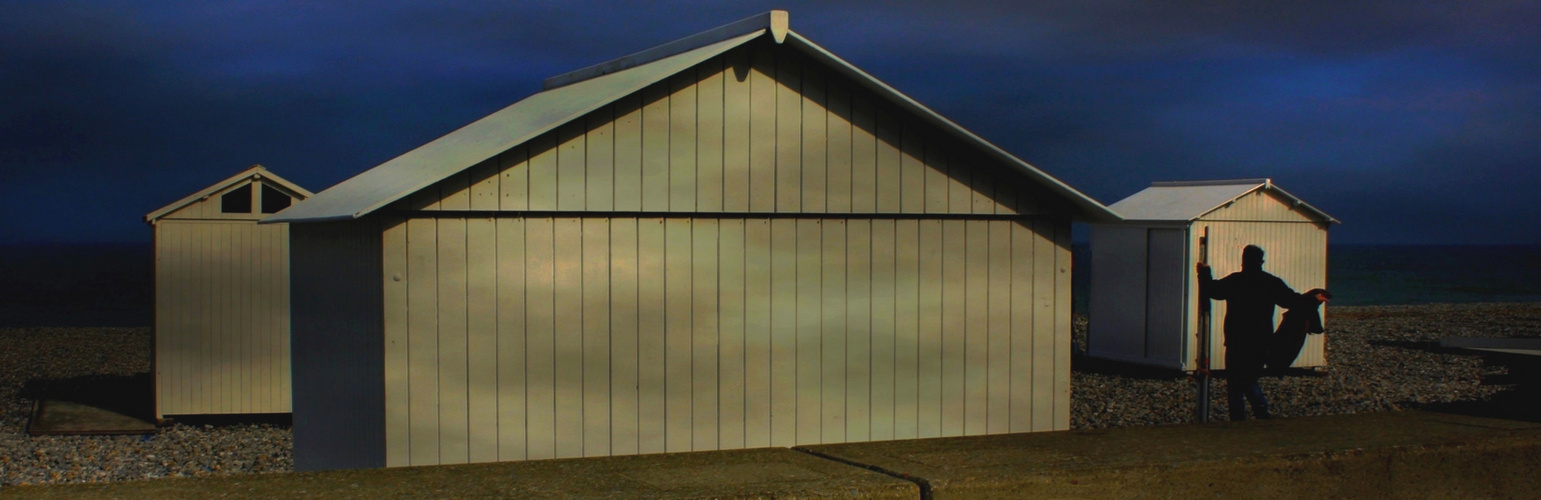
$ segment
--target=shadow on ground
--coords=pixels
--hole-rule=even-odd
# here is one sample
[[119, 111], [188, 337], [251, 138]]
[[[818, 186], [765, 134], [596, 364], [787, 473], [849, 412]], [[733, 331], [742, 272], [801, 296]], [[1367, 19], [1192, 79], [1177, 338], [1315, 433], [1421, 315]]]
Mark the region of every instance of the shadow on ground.
[[[1185, 379], [1191, 377], [1188, 373], [1177, 369], [1156, 367], [1096, 358], [1077, 353], [1072, 355], [1072, 370], [1076, 372], [1107, 375], [1146, 380], [1162, 380]], [[1286, 369], [1269, 369], [1264, 372], [1264, 377], [1325, 377], [1326, 372], [1305, 368], [1288, 368]], [[1224, 379], [1226, 373], [1223, 369], [1211, 372], [1213, 377]]]
[[108, 411], [154, 423], [153, 378], [149, 372], [125, 376], [109, 375], [93, 375], [59, 379], [41, 379], [28, 381], [22, 388], [20, 396], [35, 401], [52, 400], [67, 401]]

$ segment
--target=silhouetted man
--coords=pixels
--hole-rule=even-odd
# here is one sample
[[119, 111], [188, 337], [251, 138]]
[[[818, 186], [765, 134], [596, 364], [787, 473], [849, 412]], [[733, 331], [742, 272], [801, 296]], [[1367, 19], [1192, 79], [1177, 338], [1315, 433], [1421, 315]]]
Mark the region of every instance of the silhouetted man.
[[1275, 305], [1287, 308], [1313, 306], [1327, 299], [1320, 293], [1297, 294], [1283, 280], [1262, 270], [1264, 250], [1249, 244], [1242, 251], [1242, 270], [1217, 281], [1212, 279], [1209, 267], [1201, 262], [1197, 268], [1201, 298], [1227, 301], [1227, 311], [1224, 319], [1225, 359], [1227, 374], [1227, 395], [1230, 419], [1236, 421], [1247, 418], [1244, 401], [1251, 404], [1254, 415], [1258, 418], [1270, 418], [1268, 403], [1258, 383], [1267, 354], [1269, 337], [1274, 331], [1273, 317]]

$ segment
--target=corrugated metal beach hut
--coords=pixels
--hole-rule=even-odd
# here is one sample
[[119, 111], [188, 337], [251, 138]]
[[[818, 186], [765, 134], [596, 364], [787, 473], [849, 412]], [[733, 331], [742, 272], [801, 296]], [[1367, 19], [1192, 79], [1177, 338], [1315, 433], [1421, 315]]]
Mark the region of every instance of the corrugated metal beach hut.
[[255, 164], [241, 172], [144, 216], [154, 233], [156, 307], [154, 361], [156, 416], [179, 415], [290, 413], [289, 316], [289, 241], [287, 224], [257, 225], [257, 221], [313, 194]]
[[1069, 425], [1070, 220], [1115, 218], [1107, 208], [943, 118], [788, 29], [786, 12], [772, 12], [547, 81], [546, 90], [328, 189], [271, 220], [293, 223], [295, 454], [298, 469], [395, 466], [688, 451], [1065, 429]]
[[[1125, 221], [1091, 225], [1091, 283], [1089, 309], [1088, 354], [1095, 357], [1191, 371], [1197, 369], [1198, 300], [1195, 267], [1200, 257], [1200, 238], [1208, 234], [1208, 261], [1217, 279], [1240, 269], [1240, 254], [1245, 245], [1258, 245], [1266, 251], [1265, 270], [1279, 277], [1299, 292], [1326, 286], [1328, 229], [1337, 220], [1277, 187], [1268, 178], [1187, 182], [1160, 182], [1110, 206]], [[1226, 308], [1224, 301], [1215, 301], [1212, 308], [1211, 368], [1224, 369], [1222, 322]], [[1323, 335], [1310, 335], [1294, 367], [1321, 367], [1326, 365]]]

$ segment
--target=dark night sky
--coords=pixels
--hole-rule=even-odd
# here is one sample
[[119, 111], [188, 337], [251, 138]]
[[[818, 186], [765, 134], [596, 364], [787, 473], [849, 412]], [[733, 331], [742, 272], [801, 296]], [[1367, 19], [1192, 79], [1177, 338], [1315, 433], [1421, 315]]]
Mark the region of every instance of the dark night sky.
[[0, 243], [149, 241], [142, 215], [258, 162], [316, 192], [540, 90], [541, 79], [604, 61], [775, 8], [791, 11], [791, 28], [929, 107], [1104, 203], [1111, 204], [1157, 180], [1271, 177], [1283, 188], [1346, 222], [1331, 233], [1334, 243], [1541, 244], [1541, 203], [1534, 194], [1541, 174], [1541, 3], [1492, 0], [1469, 2], [1406, 0], [1198, 2], [1070, 1], [1011, 6], [992, 1], [906, 2], [605, 2], [334, 2], [9, 0], [0, 8]]

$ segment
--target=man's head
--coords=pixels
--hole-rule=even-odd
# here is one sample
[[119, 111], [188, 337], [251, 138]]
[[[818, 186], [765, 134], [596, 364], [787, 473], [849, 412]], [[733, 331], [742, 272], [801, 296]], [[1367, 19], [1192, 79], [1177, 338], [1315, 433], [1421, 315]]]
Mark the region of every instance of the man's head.
[[1264, 261], [1264, 251], [1260, 247], [1253, 245], [1248, 245], [1243, 249], [1242, 256], [1242, 268], [1245, 270], [1260, 270]]

